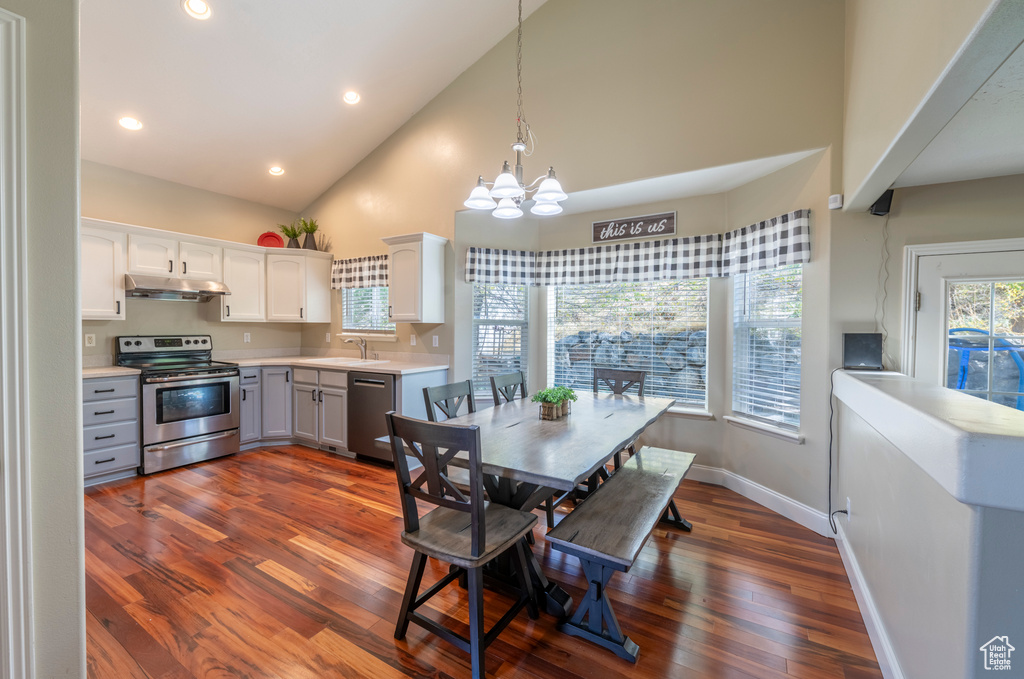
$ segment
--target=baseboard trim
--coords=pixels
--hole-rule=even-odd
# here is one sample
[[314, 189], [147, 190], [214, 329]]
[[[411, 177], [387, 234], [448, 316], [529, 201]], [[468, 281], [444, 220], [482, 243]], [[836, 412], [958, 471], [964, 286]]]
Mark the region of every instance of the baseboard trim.
[[723, 486], [738, 493], [743, 496], [825, 537], [833, 537], [829, 527], [826, 514], [755, 482], [725, 469], [694, 464], [687, 475], [689, 479]]
[[838, 533], [836, 537], [836, 543], [863, 619], [882, 674], [885, 679], [906, 679], [900, 666], [894, 648], [855, 555], [847, 542], [842, 519], [837, 524]]

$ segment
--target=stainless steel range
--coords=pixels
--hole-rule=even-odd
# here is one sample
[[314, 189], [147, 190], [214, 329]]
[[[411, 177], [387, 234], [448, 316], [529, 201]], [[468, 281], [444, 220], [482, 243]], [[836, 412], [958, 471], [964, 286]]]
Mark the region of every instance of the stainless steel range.
[[237, 452], [239, 448], [239, 372], [236, 364], [211, 360], [212, 340], [208, 335], [166, 335], [162, 336], [123, 336], [117, 338], [116, 365], [141, 369], [141, 401], [142, 463], [139, 473], [148, 474]]

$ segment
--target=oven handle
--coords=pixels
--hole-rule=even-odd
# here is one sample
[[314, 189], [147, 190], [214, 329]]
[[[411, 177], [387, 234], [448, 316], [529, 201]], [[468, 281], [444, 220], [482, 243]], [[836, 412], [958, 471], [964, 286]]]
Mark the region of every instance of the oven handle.
[[229, 371], [227, 372], [219, 372], [197, 373], [187, 375], [159, 378], [161, 377], [149, 377], [145, 378], [145, 383], [162, 383], [183, 381], [219, 377], [229, 377], [237, 375], [237, 371]]
[[194, 437], [184, 441], [158, 446], [148, 446], [145, 448], [146, 452], [159, 452], [183, 447], [192, 445], [231, 437], [237, 434], [237, 429], [201, 437]]

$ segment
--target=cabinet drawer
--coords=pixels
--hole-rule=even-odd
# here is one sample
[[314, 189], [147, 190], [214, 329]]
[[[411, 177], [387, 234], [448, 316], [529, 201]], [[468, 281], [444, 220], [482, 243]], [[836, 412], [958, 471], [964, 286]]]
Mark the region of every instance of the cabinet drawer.
[[250, 367], [248, 368], [240, 368], [240, 383], [242, 386], [259, 384], [260, 378], [260, 367]]
[[85, 451], [89, 451], [132, 443], [136, 443], [138, 439], [138, 425], [136, 421], [91, 426], [84, 428], [83, 444]]
[[137, 395], [138, 378], [134, 377], [127, 377], [123, 378], [95, 379], [83, 381], [83, 401], [87, 402], [101, 400], [133, 397]]
[[132, 444], [85, 454], [84, 459], [84, 478], [97, 475], [139, 466], [140, 454], [138, 445]]
[[320, 386], [342, 388], [347, 388], [347, 382], [348, 376], [347, 372], [320, 371], [319, 376], [319, 382]]
[[137, 421], [137, 398], [131, 398], [87, 403], [83, 403], [83, 422], [86, 426], [125, 421]]
[[318, 384], [317, 375], [318, 371], [314, 369], [294, 368], [293, 371], [293, 378], [294, 382], [314, 385]]

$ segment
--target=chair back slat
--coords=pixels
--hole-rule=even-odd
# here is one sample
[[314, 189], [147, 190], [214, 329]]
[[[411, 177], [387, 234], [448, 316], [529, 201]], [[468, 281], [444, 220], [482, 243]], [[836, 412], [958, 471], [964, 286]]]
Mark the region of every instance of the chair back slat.
[[622, 394], [636, 386], [638, 395], [643, 396], [646, 372], [637, 370], [625, 370], [606, 368], [594, 368], [593, 393], [598, 393], [599, 387], [603, 385], [610, 389], [613, 394]]
[[519, 398], [524, 399], [528, 396], [524, 373], [521, 371], [504, 375], [492, 376], [490, 379], [493, 400], [495, 405], [512, 401], [516, 398], [518, 392]]
[[459, 410], [465, 402], [468, 407], [467, 413], [472, 413], [476, 411], [476, 407], [471, 380], [466, 381], [431, 387], [424, 387], [424, 397], [429, 421], [436, 422], [450, 419], [459, 415]]
[[[399, 415], [391, 410], [386, 416], [401, 499], [405, 531], [411, 533], [419, 530], [419, 514], [417, 501], [469, 513], [473, 556], [481, 555], [485, 545], [484, 496], [480, 458], [480, 431], [477, 425], [465, 426], [423, 421]], [[447, 467], [459, 452], [467, 453], [469, 465], [469, 494], [458, 489], [447, 476]], [[411, 478], [407, 453], [419, 460], [424, 466], [415, 480]]]

